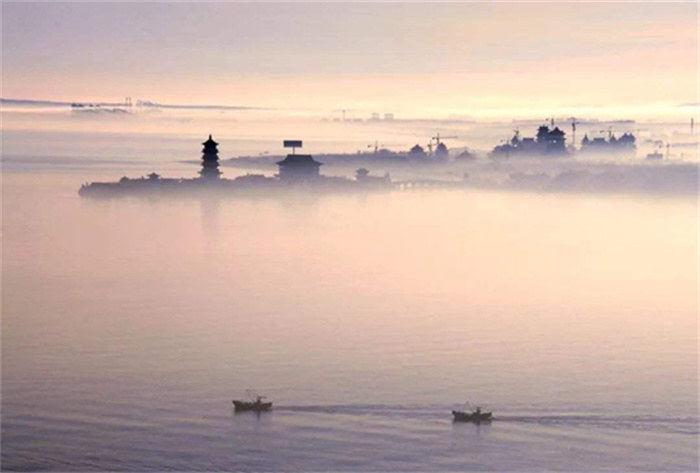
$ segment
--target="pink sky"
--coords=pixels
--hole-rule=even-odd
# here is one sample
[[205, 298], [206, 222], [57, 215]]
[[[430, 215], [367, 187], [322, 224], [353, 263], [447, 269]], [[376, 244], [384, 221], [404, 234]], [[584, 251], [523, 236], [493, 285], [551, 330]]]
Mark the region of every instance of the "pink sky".
[[398, 113], [403, 116], [447, 117], [454, 114], [482, 117], [562, 113], [616, 116], [688, 115], [688, 108], [679, 106], [698, 102], [698, 5], [694, 3], [520, 3], [486, 4], [207, 4], [109, 3], [3, 4], [3, 98], [116, 101], [127, 97], [169, 103], [242, 105], [317, 111], [322, 114], [341, 109]]

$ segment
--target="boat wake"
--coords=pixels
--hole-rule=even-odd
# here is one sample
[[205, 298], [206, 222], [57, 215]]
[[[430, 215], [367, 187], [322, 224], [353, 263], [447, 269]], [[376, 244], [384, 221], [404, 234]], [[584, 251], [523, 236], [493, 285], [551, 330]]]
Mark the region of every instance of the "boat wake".
[[693, 435], [698, 435], [700, 431], [698, 427], [698, 419], [693, 417], [676, 417], [641, 415], [630, 415], [608, 416], [588, 414], [584, 415], [560, 414], [562, 415], [499, 415], [496, 419], [502, 422], [523, 423], [546, 425], [554, 425], [620, 429], [643, 430], [662, 430], [666, 432], [672, 432]]
[[[605, 415], [572, 413], [540, 414], [508, 412], [493, 408], [494, 412], [493, 421], [501, 423], [516, 423], [558, 426], [645, 430], [660, 430], [691, 435], [699, 435], [698, 417], [688, 416], [633, 415]], [[442, 405], [391, 405], [379, 404], [375, 405], [343, 404], [341, 405], [324, 405], [284, 406], [274, 407], [275, 411], [294, 413], [306, 413], [336, 415], [355, 416], [399, 417], [404, 419], [441, 420], [452, 420], [451, 410], [460, 406]]]

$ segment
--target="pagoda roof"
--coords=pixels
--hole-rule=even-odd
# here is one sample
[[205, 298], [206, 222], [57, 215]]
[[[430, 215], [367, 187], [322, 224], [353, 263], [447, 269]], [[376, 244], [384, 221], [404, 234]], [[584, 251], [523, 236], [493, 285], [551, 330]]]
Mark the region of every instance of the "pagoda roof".
[[549, 132], [549, 135], [564, 136], [565, 134], [565, 132], [564, 132], [557, 127], [555, 128]]
[[280, 166], [286, 166], [290, 165], [294, 166], [296, 165], [307, 166], [311, 165], [316, 166], [321, 166], [322, 163], [315, 161], [311, 155], [291, 154], [287, 155], [285, 159], [276, 163]]
[[209, 145], [214, 144], [212, 145], [217, 145], [219, 144], [212, 139], [212, 135], [210, 133], [208, 140], [202, 143], [202, 145]]

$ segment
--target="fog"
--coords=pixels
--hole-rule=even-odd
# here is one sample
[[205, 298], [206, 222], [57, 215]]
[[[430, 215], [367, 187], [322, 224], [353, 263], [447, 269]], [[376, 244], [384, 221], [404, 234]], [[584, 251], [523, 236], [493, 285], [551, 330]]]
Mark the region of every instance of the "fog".
[[319, 3], [3, 2], [2, 95], [0, 99], [2, 210], [0, 471], [239, 471], [243, 472], [538, 471], [699, 471], [700, 202], [699, 198], [698, 7], [691, 3], [498, 1], [451, 3]]
[[[523, 137], [534, 136], [538, 126], [550, 120], [497, 122], [462, 119], [431, 120], [371, 119], [345, 111], [345, 122], [340, 110], [326, 116], [282, 110], [249, 110], [106, 106], [84, 109], [61, 106], [10, 104], [3, 109], [3, 160], [5, 169], [35, 170], [42, 168], [79, 169], [98, 166], [100, 170], [113, 169], [112, 181], [126, 175], [155, 171], [170, 177], [195, 177], [198, 170], [201, 141], [212, 133], [218, 142], [224, 177], [233, 177], [249, 172], [273, 175], [277, 170], [276, 162], [287, 152], [281, 146], [283, 139], [303, 139], [305, 153], [321, 156], [331, 153], [368, 153], [368, 163], [363, 164], [376, 176], [389, 172], [394, 180], [427, 179], [464, 182], [470, 188], [522, 190], [542, 192], [624, 193], [691, 196], [697, 193], [698, 133], [691, 133], [689, 122], [577, 119], [576, 148], [584, 136], [594, 138], [634, 133], [637, 143], [636, 153], [578, 153], [571, 156], [547, 159], [515, 156], [496, 160], [490, 153], [494, 147], [510, 140], [516, 131]], [[436, 136], [442, 136], [451, 153], [447, 164], [436, 166], [398, 166], [370, 160], [374, 147], [402, 153], [418, 143], [427, 150]], [[324, 175], [352, 177], [357, 167], [328, 160], [323, 167]], [[571, 117], [554, 118], [554, 123], [567, 133], [567, 146], [572, 142]], [[461, 162], [457, 155], [467, 149], [475, 159]], [[661, 152], [663, 160], [649, 161], [644, 158], [652, 152]], [[239, 157], [257, 158], [236, 162]]]
[[[338, 122], [254, 112], [158, 112], [161, 116], [74, 115], [67, 111], [23, 111], [3, 114], [3, 224], [2, 447], [4, 469], [161, 470], [376, 470], [553, 469], [565, 471], [642, 468], [688, 470], [697, 469], [698, 206], [693, 184], [697, 182], [697, 156], [685, 124], [650, 123], [588, 124], [580, 129], [641, 130], [637, 156], [571, 157], [553, 160], [490, 160], [486, 153], [517, 126], [524, 135], [534, 133], [536, 124], [448, 121]], [[210, 132], [218, 140], [222, 158], [282, 154], [281, 139], [302, 139], [309, 154], [364, 151], [376, 141], [397, 151], [424, 142], [439, 131], [452, 150], [468, 147], [478, 153], [475, 162], [388, 170], [395, 181], [423, 176], [466, 184], [455, 189], [215, 197], [84, 199], [77, 195], [80, 184], [156, 172], [175, 177], [196, 177], [202, 142]], [[483, 403], [503, 418], [491, 426], [464, 429], [450, 423], [449, 411], [467, 400]], [[232, 415], [231, 400], [251, 387], [274, 399], [276, 409], [267, 417]], [[646, 140], [674, 140], [669, 162], [645, 163]], [[277, 169], [222, 166], [225, 178], [259, 171], [271, 176]], [[327, 165], [322, 174], [350, 176], [354, 168]]]

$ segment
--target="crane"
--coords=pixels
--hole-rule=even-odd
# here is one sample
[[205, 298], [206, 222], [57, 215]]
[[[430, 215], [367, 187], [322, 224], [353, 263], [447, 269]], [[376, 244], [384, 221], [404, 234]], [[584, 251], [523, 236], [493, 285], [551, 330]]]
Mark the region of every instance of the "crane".
[[378, 141], [375, 140], [374, 144], [370, 144], [366, 147], [370, 148], [374, 148], [374, 154], [377, 154], [379, 149], [379, 145]]
[[432, 156], [433, 154], [433, 142], [435, 142], [435, 144], [436, 148], [440, 146], [442, 138], [443, 139], [457, 139], [460, 137], [456, 136], [447, 136], [441, 137], [439, 131], [435, 136], [430, 138], [429, 142], [427, 145], [429, 151], [429, 155]]
[[456, 136], [449, 136], [441, 137], [439, 132], [438, 132], [435, 137], [432, 137], [430, 143], [432, 144], [433, 141], [435, 141], [437, 146], [438, 145], [439, 145], [441, 141], [441, 139], [457, 139], [460, 137]]
[[429, 142], [427, 145], [429, 151], [429, 155], [433, 156], [433, 143], [434, 141], [436, 147], [440, 145], [442, 139], [457, 139], [460, 137], [456, 136], [449, 136], [441, 137], [439, 131], [435, 136], [430, 138]]

